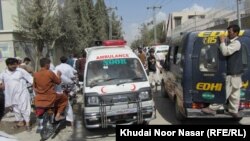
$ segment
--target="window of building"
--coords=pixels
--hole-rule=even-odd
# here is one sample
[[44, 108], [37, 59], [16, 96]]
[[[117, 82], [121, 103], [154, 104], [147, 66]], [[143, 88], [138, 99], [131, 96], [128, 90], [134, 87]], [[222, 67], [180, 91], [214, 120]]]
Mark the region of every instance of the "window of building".
[[200, 15], [199, 18], [204, 19], [205, 17], [205, 15]]
[[181, 25], [181, 21], [182, 17], [174, 17], [175, 25], [175, 27]]
[[194, 15], [190, 15], [189, 14], [188, 19], [192, 19], [196, 16]]
[[198, 17], [200, 19], [204, 19], [205, 17], [205, 15], [190, 15], [189, 14], [188, 19], [194, 19], [196, 16], [198, 20]]

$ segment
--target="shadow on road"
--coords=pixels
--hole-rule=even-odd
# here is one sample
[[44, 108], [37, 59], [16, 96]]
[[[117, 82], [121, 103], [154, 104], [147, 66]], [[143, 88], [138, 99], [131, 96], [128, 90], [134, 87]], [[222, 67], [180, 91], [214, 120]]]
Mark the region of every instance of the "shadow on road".
[[107, 128], [105, 129], [98, 129], [90, 130], [86, 130], [86, 135], [87, 133], [86, 139], [94, 139], [108, 137], [115, 137], [115, 128]]
[[162, 97], [159, 90], [158, 92], [155, 92], [153, 98], [154, 96], [155, 105], [161, 117], [168, 122], [173, 125], [183, 125], [181, 124], [188, 125], [208, 125], [237, 125], [241, 124], [240, 122], [232, 118], [194, 118], [185, 119], [184, 121], [178, 121], [175, 116], [175, 109], [174, 104], [170, 99]]
[[73, 108], [76, 116], [75, 122], [76, 120], [74, 127], [73, 132], [70, 139], [67, 141], [75, 141], [92, 140], [99, 139], [107, 137], [115, 137], [115, 128], [109, 128], [101, 129], [103, 128], [97, 129], [88, 129], [88, 130], [84, 127], [83, 122], [82, 107], [81, 109], [82, 104], [80, 103], [79, 103]]
[[153, 93], [153, 97], [155, 104], [157, 110], [162, 118], [167, 121], [171, 124], [177, 125], [175, 124], [180, 124], [180, 122], [176, 119], [175, 114], [175, 110], [173, 102], [170, 99], [162, 97], [160, 93], [160, 91], [158, 91]]
[[217, 119], [209, 118], [189, 118], [182, 122], [182, 124], [189, 125], [189, 124], [192, 125], [190, 124], [195, 125], [240, 125], [240, 122], [234, 119], [228, 118], [218, 118], [220, 119], [216, 118]]

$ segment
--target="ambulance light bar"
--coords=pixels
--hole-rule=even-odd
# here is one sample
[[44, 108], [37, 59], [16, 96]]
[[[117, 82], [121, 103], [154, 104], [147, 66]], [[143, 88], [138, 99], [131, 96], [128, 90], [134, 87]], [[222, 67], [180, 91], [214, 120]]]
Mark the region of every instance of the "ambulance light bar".
[[126, 41], [124, 40], [106, 40], [102, 42], [102, 45], [105, 46], [122, 46], [126, 45]]

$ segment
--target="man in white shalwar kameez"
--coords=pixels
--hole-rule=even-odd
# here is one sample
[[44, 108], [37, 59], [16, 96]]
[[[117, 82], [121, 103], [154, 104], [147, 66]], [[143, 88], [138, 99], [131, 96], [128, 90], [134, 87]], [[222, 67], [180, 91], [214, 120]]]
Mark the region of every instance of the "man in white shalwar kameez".
[[33, 77], [26, 71], [24, 69], [18, 68], [18, 60], [14, 58], [8, 58], [7, 57], [6, 62], [7, 69], [3, 71], [0, 75], [0, 79], [4, 85], [5, 101], [5, 107], [12, 107], [14, 112], [16, 121], [18, 122], [16, 127], [18, 127], [22, 126], [24, 120], [26, 123], [26, 127], [27, 131], [31, 131], [30, 124], [30, 118], [31, 108], [30, 99], [30, 95], [28, 91], [26, 81], [32, 84], [33, 82]]
[[[61, 76], [62, 83], [60, 84], [67, 84], [65, 85], [69, 84], [69, 85], [74, 83], [73, 79], [77, 78], [76, 77], [76, 75], [74, 75], [78, 72], [75, 69], [66, 63], [67, 62], [67, 58], [63, 56], [60, 58], [61, 64], [59, 64], [59, 65], [55, 67], [55, 72], [60, 71], [62, 75]], [[73, 123], [74, 119], [72, 107], [70, 103], [71, 102], [67, 102], [69, 103], [66, 109], [66, 120], [70, 122], [71, 122], [71, 126], [73, 127]], [[56, 91], [59, 93], [60, 93], [57, 89]]]

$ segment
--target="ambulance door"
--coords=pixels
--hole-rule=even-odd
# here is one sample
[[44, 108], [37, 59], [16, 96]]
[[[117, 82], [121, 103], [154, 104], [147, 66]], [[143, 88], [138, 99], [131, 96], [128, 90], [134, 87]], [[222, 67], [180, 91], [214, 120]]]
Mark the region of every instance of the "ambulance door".
[[242, 53], [242, 58], [244, 70], [244, 72], [242, 76], [243, 86], [242, 84], [241, 95], [241, 100], [245, 101], [249, 101], [250, 99], [250, 89], [249, 85], [250, 77], [250, 62], [249, 64], [250, 58], [250, 38], [249, 34], [245, 34], [245, 35], [239, 38], [240, 43], [241, 41]]
[[194, 42], [193, 46], [192, 59], [192, 98], [193, 102], [214, 103], [225, 103], [226, 99], [225, 83], [226, 69], [226, 64], [225, 57], [223, 57], [219, 49], [219, 44], [216, 37], [197, 37]]

